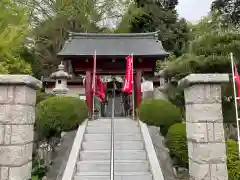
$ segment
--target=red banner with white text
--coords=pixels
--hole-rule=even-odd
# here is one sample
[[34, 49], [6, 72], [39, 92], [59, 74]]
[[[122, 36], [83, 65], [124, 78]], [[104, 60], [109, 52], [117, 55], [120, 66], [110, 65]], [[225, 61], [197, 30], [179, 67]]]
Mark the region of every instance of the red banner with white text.
[[127, 57], [126, 58], [126, 73], [124, 83], [124, 87], [122, 88], [122, 92], [128, 92], [126, 93], [130, 94], [132, 93], [133, 83], [133, 57], [132, 55]]

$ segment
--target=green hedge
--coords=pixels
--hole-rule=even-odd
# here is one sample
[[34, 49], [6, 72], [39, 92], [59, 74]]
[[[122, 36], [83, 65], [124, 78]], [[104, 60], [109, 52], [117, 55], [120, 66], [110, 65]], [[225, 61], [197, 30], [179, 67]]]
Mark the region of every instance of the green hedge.
[[167, 135], [169, 127], [171, 126], [167, 125], [164, 125], [166, 126], [160, 126], [160, 131], [161, 135], [165, 137]]
[[180, 165], [181, 165], [184, 167], [188, 167], [188, 150], [187, 143], [186, 128], [185, 124], [181, 123], [177, 123], [173, 125], [169, 128], [166, 138], [167, 140], [167, 145], [170, 151], [170, 154], [175, 157], [176, 157]]
[[170, 102], [169, 101], [152, 99], [148, 99], [143, 101], [139, 108], [139, 116], [140, 120], [144, 122], [149, 125], [152, 125], [160, 127], [161, 126], [169, 126], [177, 122], [181, 122], [181, 113], [179, 108], [178, 108]]
[[78, 125], [82, 123], [88, 116], [88, 111], [85, 102], [77, 98], [72, 97], [56, 96], [55, 96], [42, 101], [36, 106], [36, 126], [38, 131], [42, 137], [49, 138], [55, 136], [59, 136], [62, 131], [67, 131], [72, 130], [78, 127]]
[[[173, 125], [169, 128], [168, 133], [166, 137], [167, 143], [168, 149], [169, 147], [170, 154], [178, 159], [180, 165], [184, 167], [188, 167], [188, 151], [187, 144], [186, 129], [185, 124], [179, 123]], [[239, 180], [240, 178], [240, 162], [238, 150], [238, 145], [236, 141], [232, 140], [228, 140], [227, 143], [227, 163], [229, 180]]]
[[227, 143], [227, 158], [228, 172], [229, 180], [240, 180], [240, 162], [238, 150], [238, 145], [236, 141], [232, 140], [228, 140]]
[[54, 94], [46, 93], [47, 92], [42, 92], [39, 90], [37, 90], [36, 93], [36, 104], [37, 104], [46, 99], [49, 97], [56, 96]]

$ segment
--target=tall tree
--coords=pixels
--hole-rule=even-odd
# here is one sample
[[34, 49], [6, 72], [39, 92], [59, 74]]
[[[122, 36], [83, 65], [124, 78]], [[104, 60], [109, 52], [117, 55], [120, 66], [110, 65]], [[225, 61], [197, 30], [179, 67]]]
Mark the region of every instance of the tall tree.
[[238, 0], [215, 0], [212, 4], [212, 10], [218, 10], [218, 11], [221, 16], [223, 16], [224, 20], [228, 21], [238, 26], [240, 26], [240, 1]]
[[222, 32], [232, 30], [232, 31], [236, 31], [236, 27], [231, 23], [228, 21], [222, 19], [222, 18], [217, 11], [211, 11], [208, 15], [202, 18], [199, 22], [200, 23], [194, 24], [188, 23], [188, 24], [190, 31], [190, 39], [193, 40], [210, 33], [212, 32], [216, 33], [217, 32]]
[[15, 3], [11, 0], [1, 0], [0, 3], [0, 30], [1, 28], [0, 35], [0, 73], [29, 73], [31, 72], [31, 68], [29, 64], [24, 61], [20, 56], [18, 52], [21, 47], [23, 46], [25, 38], [29, 32], [28, 20], [27, 11], [23, 8], [20, 7]]
[[[133, 6], [135, 9], [130, 11], [131, 12], [138, 12], [137, 9], [142, 13], [134, 14], [134, 17], [130, 23], [128, 27], [127, 31], [135, 33], [159, 31], [159, 40], [161, 40], [165, 49], [172, 52], [178, 56], [181, 55], [184, 50], [184, 48], [188, 41], [188, 29], [186, 21], [183, 19], [178, 20], [178, 16], [175, 9], [178, 2], [177, 0], [172, 0], [152, 1], [136, 0]], [[122, 24], [120, 22], [119, 26], [120, 30], [122, 28]]]
[[60, 60], [58, 59], [56, 55], [61, 49], [68, 35], [68, 31], [81, 32], [99, 32], [106, 31], [108, 28], [107, 20], [121, 17], [120, 16], [122, 12], [118, 10], [124, 9], [128, 2], [121, 2], [121, 0], [64, 0], [66, 1], [58, 0], [17, 0], [27, 7], [30, 7], [31, 13], [30, 19], [32, 24], [35, 28], [34, 29], [34, 37], [33, 35], [35, 49], [41, 60], [44, 66], [42, 75], [48, 76], [51, 72], [55, 70]]
[[208, 16], [203, 18], [199, 23], [194, 25], [190, 25], [191, 33], [191, 37], [192, 37], [187, 50], [182, 56], [177, 58], [174, 56], [169, 57], [168, 65], [166, 69], [166, 76], [169, 78], [174, 77], [180, 79], [187, 75], [191, 73], [230, 73], [231, 71], [229, 57], [230, 52], [233, 52], [236, 56], [240, 57], [240, 36], [237, 30], [233, 27], [231, 25], [227, 26], [222, 26], [222, 23], [218, 20], [219, 16], [211, 12]]
[[[166, 78], [170, 79], [174, 77], [178, 80], [192, 73], [231, 73], [230, 52], [233, 52], [235, 56], [240, 58], [240, 36], [239, 32], [235, 27], [225, 20], [214, 11], [209, 14], [209, 16], [205, 17], [197, 24], [190, 24], [191, 34], [191, 39], [189, 47], [186, 52], [182, 56], [178, 57], [172, 56], [168, 59], [167, 66], [165, 69], [165, 74]], [[223, 85], [222, 102], [223, 100], [223, 116], [225, 122], [236, 122], [234, 101], [233, 101], [232, 82], [227, 84]], [[172, 100], [180, 102], [184, 104], [183, 98], [184, 96], [182, 89], [175, 88], [169, 90]], [[240, 63], [239, 58], [236, 58], [235, 62], [240, 70]], [[235, 178], [239, 179], [239, 174], [238, 176]]]

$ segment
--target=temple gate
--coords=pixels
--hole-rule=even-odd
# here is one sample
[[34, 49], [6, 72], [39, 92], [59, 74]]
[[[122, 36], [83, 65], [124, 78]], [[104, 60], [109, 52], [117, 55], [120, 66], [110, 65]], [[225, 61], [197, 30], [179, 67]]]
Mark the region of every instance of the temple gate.
[[116, 75], [123, 76], [125, 73], [125, 58], [129, 55], [133, 53], [134, 85], [135, 99], [134, 97], [135, 108], [138, 108], [141, 102], [141, 81], [143, 76], [153, 76], [156, 68], [156, 61], [164, 59], [168, 54], [163, 48], [161, 42], [157, 39], [158, 35], [156, 32], [149, 33], [125, 34], [108, 34], [86, 33], [75, 33], [71, 32], [68, 39], [61, 50], [58, 55], [64, 61], [69, 73], [73, 75], [73, 78], [83, 75], [85, 76], [85, 84], [86, 102], [91, 116], [93, 105], [93, 95], [91, 90], [93, 71], [93, 55], [96, 50], [96, 73], [99, 75]]

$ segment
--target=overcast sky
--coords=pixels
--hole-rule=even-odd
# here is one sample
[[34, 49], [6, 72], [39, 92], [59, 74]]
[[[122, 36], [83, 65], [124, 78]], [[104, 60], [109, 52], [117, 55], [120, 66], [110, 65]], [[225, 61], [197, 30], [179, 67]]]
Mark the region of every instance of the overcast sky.
[[207, 15], [210, 10], [211, 4], [214, 1], [212, 0], [179, 0], [179, 4], [177, 8], [178, 11], [178, 15], [179, 13], [180, 17], [184, 17], [187, 21], [193, 22], [197, 22], [199, 20], [204, 16]]

